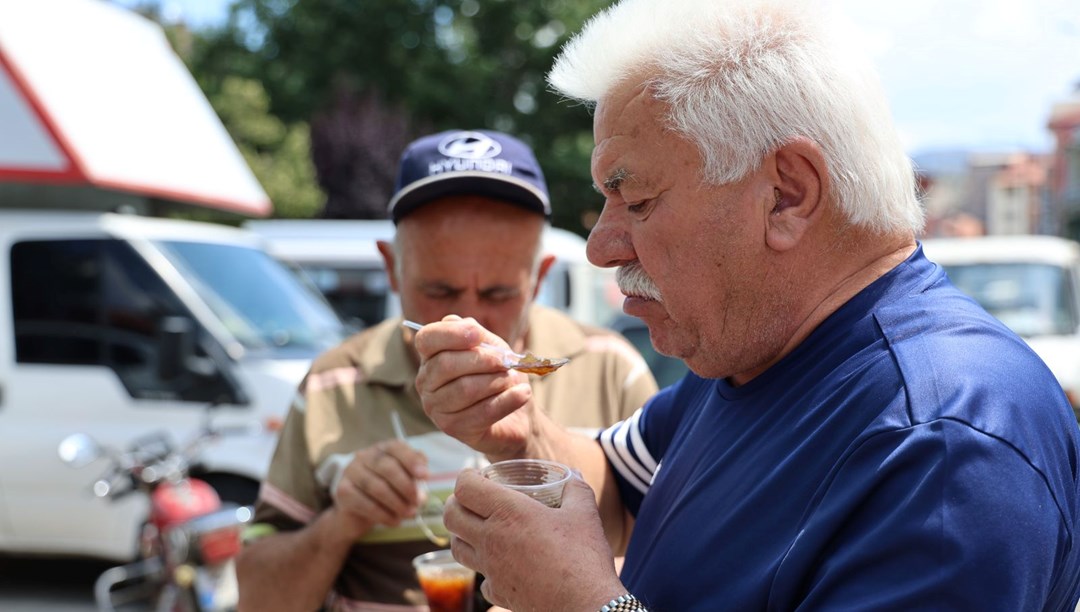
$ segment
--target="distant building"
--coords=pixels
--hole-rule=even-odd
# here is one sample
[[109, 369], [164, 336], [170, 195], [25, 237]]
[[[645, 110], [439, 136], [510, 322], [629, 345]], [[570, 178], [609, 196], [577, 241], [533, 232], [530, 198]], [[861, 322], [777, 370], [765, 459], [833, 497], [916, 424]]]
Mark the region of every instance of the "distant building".
[[1062, 220], [1064, 236], [1080, 241], [1080, 82], [1070, 98], [1052, 106], [1047, 128], [1054, 134], [1056, 144], [1050, 165], [1048, 187], [1051, 211]]
[[1048, 211], [1046, 187], [1049, 157], [1025, 152], [984, 153], [953, 153], [964, 160], [961, 164], [952, 163], [934, 168], [920, 167], [919, 179], [927, 214], [926, 237], [967, 235], [1057, 234], [1057, 218]]
[[1008, 157], [992, 176], [986, 186], [986, 233], [992, 235], [1040, 234], [1056, 234], [1057, 224], [1047, 205], [1046, 189], [1049, 157], [1026, 153], [1018, 153]]
[[959, 231], [969, 236], [971, 232], [983, 233], [983, 207], [973, 207], [967, 194], [969, 190], [969, 153], [965, 151], [940, 151], [916, 157], [915, 162], [921, 196], [926, 212], [926, 224], [925, 233], [927, 237], [950, 236]]

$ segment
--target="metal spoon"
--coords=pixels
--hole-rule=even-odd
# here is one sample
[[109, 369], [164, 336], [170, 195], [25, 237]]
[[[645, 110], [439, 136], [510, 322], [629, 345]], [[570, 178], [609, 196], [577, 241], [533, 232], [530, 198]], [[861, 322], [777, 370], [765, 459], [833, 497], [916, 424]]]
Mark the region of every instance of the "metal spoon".
[[[480, 343], [480, 347], [500, 354], [503, 358], [503, 367], [541, 376], [547, 375], [570, 362], [570, 358], [541, 358], [530, 353], [520, 354], [509, 349], [486, 343]], [[424, 326], [409, 320], [404, 320], [402, 325], [418, 331]]]
[[[421, 480], [417, 482], [417, 486], [424, 500], [418, 511], [417, 522], [427, 538], [433, 543], [441, 547], [448, 547], [451, 541], [447, 536], [436, 534], [427, 523], [428, 519], [437, 520], [441, 523], [444, 510], [444, 503], [440, 498], [432, 494], [426, 481]], [[400, 415], [396, 410], [391, 410], [390, 415], [396, 438], [404, 442], [407, 441]]]

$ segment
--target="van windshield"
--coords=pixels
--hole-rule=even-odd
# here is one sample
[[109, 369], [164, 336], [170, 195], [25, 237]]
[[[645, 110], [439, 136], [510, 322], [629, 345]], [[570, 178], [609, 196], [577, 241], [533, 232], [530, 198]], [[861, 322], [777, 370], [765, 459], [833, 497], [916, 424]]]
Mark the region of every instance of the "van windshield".
[[1072, 305], [1074, 288], [1067, 270], [1055, 265], [1027, 263], [985, 263], [983, 264], [943, 265], [951, 281], [963, 292], [972, 297], [989, 312], [1018, 334], [1025, 337], [1052, 335], [1066, 335], [1077, 333], [1077, 313]]
[[288, 269], [265, 253], [257, 249], [225, 244], [167, 241], [157, 243], [165, 254], [202, 296], [227, 329], [247, 348], [278, 348], [324, 350], [343, 340], [344, 327], [332, 310], [314, 291], [302, 285]]

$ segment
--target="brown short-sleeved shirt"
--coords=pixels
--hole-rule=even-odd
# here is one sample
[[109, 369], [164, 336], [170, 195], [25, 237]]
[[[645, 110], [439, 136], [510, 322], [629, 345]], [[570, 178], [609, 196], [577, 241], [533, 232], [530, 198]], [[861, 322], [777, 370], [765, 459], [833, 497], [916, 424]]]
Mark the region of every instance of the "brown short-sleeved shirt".
[[[428, 455], [431, 494], [449, 496], [459, 469], [484, 461], [476, 452], [437, 430], [424, 413], [414, 384], [417, 371], [403, 338], [400, 320], [389, 320], [362, 332], [316, 359], [290, 410], [256, 506], [255, 522], [281, 530], [302, 528], [332, 503], [330, 493], [334, 479], [355, 451], [395, 436], [389, 414], [394, 409], [401, 415], [410, 445]], [[595, 431], [628, 417], [658, 390], [644, 360], [626, 340], [614, 332], [578, 324], [559, 311], [533, 305], [526, 349], [540, 356], [571, 356], [572, 362], [547, 378], [531, 377], [534, 398], [555, 421], [567, 427]], [[411, 609], [425, 602], [411, 567], [411, 558], [434, 549], [413, 520], [396, 527], [376, 527], [354, 546], [330, 594], [334, 610], [378, 610]]]

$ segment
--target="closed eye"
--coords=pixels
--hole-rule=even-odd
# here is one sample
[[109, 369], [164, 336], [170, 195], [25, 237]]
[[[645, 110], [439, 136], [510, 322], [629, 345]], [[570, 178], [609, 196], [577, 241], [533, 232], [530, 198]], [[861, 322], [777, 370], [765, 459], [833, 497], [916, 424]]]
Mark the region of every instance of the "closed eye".
[[640, 216], [647, 215], [650, 211], [655, 200], [651, 199], [629, 204], [627, 206], [627, 211], [636, 216]]

